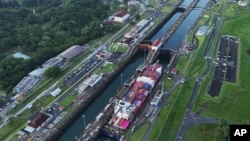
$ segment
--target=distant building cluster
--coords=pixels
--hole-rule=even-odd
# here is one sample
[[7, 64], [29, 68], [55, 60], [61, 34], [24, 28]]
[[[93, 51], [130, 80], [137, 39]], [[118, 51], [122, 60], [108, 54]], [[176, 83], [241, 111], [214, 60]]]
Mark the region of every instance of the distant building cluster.
[[42, 112], [38, 112], [34, 114], [30, 117], [26, 126], [26, 127], [20, 130], [19, 130], [17, 134], [21, 136], [25, 136], [27, 137], [32, 134], [38, 137], [43, 138], [44, 134], [47, 134], [47, 131], [52, 128], [53, 128], [55, 124], [59, 122], [67, 113], [65, 112], [61, 112], [64, 108], [64, 107], [58, 104], [53, 104], [53, 105], [46, 109], [42, 110]]
[[125, 33], [123, 38], [117, 43], [124, 46], [129, 46], [133, 44], [134, 43], [136, 38], [141, 37], [146, 30], [147, 32], [147, 29], [145, 29], [146, 26], [151, 23], [151, 20], [150, 19], [146, 20], [148, 19], [144, 19], [142, 20], [138, 23], [126, 33]]
[[24, 77], [16, 86], [15, 86], [13, 91], [15, 92], [13, 93], [26, 93], [28, 91], [35, 85], [39, 82], [39, 79], [29, 76]]
[[[65, 65], [67, 61], [79, 55], [86, 50], [89, 46], [87, 45], [82, 46], [78, 45], [74, 45], [61, 53], [59, 55], [48, 60], [36, 69], [32, 71], [26, 76], [14, 87], [13, 91], [16, 95], [14, 96], [14, 100], [16, 100], [16, 98], [20, 98], [20, 94], [22, 95], [28, 93], [34, 86], [38, 84], [41, 79], [43, 78], [45, 73], [47, 69], [53, 66], [57, 66], [61, 67]], [[19, 57], [24, 57], [28, 58], [26, 56], [19, 53], [15, 53], [18, 54], [14, 56]]]

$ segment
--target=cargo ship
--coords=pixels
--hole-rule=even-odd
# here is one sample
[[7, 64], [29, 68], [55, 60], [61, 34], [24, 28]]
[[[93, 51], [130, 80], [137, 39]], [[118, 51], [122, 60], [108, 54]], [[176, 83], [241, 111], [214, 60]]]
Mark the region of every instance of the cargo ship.
[[125, 132], [126, 131], [138, 112], [145, 103], [145, 101], [148, 96], [155, 85], [158, 81], [162, 73], [162, 67], [159, 63], [158, 61], [154, 64], [150, 64], [143, 69], [139, 75], [135, 78], [134, 77], [135, 81], [132, 84], [129, 89], [122, 98], [119, 99], [115, 99], [114, 107], [112, 116], [105, 125], [102, 130], [103, 134], [112, 138], [115, 140], [119, 140]]

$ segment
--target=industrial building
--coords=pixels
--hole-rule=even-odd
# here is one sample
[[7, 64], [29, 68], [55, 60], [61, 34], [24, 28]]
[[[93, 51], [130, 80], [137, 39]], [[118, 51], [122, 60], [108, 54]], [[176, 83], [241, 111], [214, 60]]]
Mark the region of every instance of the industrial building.
[[113, 21], [117, 22], [122, 23], [128, 19], [130, 15], [131, 14], [129, 14], [125, 12], [119, 12], [115, 14], [114, 17]]
[[94, 74], [92, 75], [83, 82], [84, 85], [93, 87], [93, 86], [101, 80], [102, 76], [100, 75]]
[[38, 68], [29, 73], [29, 76], [37, 78], [42, 78], [44, 76], [45, 70], [44, 68]]
[[24, 93], [28, 92], [31, 88], [39, 82], [39, 80], [40, 79], [29, 76], [24, 77], [14, 88], [13, 91], [15, 93]]
[[25, 131], [31, 133], [35, 130], [39, 128], [49, 117], [49, 116], [43, 113], [38, 112], [38, 113], [33, 116], [29, 119], [29, 123], [27, 125], [24, 129]]
[[75, 45], [71, 47], [59, 54], [58, 56], [66, 60], [69, 60], [77, 56], [83, 52], [88, 46], [88, 45], [83, 46], [77, 45]]
[[42, 67], [44, 67], [46, 69], [53, 66], [58, 65], [61, 63], [62, 63], [63, 59], [59, 57], [54, 57], [48, 60], [43, 64], [42, 63]]

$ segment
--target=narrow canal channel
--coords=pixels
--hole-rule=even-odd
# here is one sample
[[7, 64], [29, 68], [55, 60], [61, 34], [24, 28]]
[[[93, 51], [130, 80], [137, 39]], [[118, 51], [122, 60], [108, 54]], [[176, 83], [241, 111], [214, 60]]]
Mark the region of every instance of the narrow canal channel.
[[[124, 69], [121, 73], [123, 75], [118, 75], [110, 84], [89, 106], [86, 110], [83, 111], [81, 115], [83, 115], [86, 117], [83, 119], [84, 118], [80, 115], [73, 123], [72, 122], [70, 127], [69, 127], [59, 136], [57, 140], [60, 141], [71, 141], [75, 140], [75, 137], [80, 135], [84, 129], [84, 120], [85, 118], [85, 121], [86, 125], [90, 123], [99, 113], [102, 108], [107, 105], [109, 99], [116, 94], [117, 90], [121, 88], [121, 83], [125, 82], [135, 71], [139, 64], [143, 62], [145, 56], [144, 52], [138, 52]], [[164, 47], [170, 47], [174, 49], [177, 49], [178, 45], [180, 45], [185, 35], [195, 22], [199, 16], [200, 16], [201, 12], [200, 10], [193, 10], [190, 14], [176, 31], [165, 45]], [[166, 22], [163, 26], [151, 39], [152, 42], [156, 39], [161, 38], [168, 29], [178, 18], [181, 14], [182, 13], [176, 13], [171, 19]], [[169, 61], [169, 57], [159, 57], [160, 61], [161, 64], [166, 65], [167, 65]], [[186, 3], [190, 4], [193, 0], [185, 0], [184, 3]], [[202, 2], [200, 1], [199, 3], [205, 2], [210, 0], [202, 0]], [[188, 24], [189, 28], [187, 29]], [[186, 4], [181, 4], [184, 5]]]

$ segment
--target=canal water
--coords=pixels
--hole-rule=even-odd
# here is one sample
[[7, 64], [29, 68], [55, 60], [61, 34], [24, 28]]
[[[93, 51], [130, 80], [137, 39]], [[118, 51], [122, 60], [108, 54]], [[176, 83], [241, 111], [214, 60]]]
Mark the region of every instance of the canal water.
[[[197, 4], [195, 9], [190, 12], [189, 14], [177, 29], [165, 44], [163, 48], [169, 48], [175, 50], [180, 46], [182, 42], [185, 37], [185, 36], [195, 23], [197, 19], [198, 19], [201, 14], [202, 11], [200, 10], [206, 6], [209, 1], [210, 0], [200, 0]], [[191, 3], [193, 1], [189, 2], [187, 0], [180, 5], [186, 5]]]
[[[75, 140], [75, 137], [80, 135], [83, 131], [84, 129], [84, 119], [86, 124], [86, 125], [90, 123], [99, 113], [101, 109], [107, 105], [109, 99], [116, 94], [117, 90], [121, 88], [122, 83], [126, 81], [129, 77], [133, 75], [136, 69], [143, 61], [145, 56], [145, 52], [138, 52], [121, 73], [123, 75], [118, 75], [110, 84], [90, 105], [85, 111], [83, 111], [81, 115], [84, 115], [85, 119], [81, 116], [80, 116], [73, 122], [71, 124], [58, 138], [57, 140], [60, 141], [71, 141]], [[165, 45], [164, 47], [170, 47], [174, 49], [177, 49], [178, 45], [180, 45], [185, 35], [194, 23], [201, 13], [201, 11], [199, 10], [193, 10], [190, 14], [181, 25], [175, 32], [170, 39]], [[151, 39], [152, 42], [156, 39], [161, 38], [168, 29], [178, 18], [181, 14], [182, 13], [177, 13], [154, 35]], [[164, 65], [164, 66], [168, 64], [169, 60], [169, 57], [167, 57], [161, 56], [160, 58], [159, 56], [160, 62], [160, 63]], [[184, 2], [185, 4], [189, 2], [189, 4], [193, 1], [191, 0], [185, 0]], [[210, 0], [202, 0], [202, 2], [205, 2]], [[176, 38], [178, 39], [173, 39]]]
[[153, 41], [164, 36], [164, 35], [170, 27], [171, 26], [175, 23], [175, 21], [179, 18], [182, 13], [175, 13], [162, 27], [151, 39], [151, 41]]

